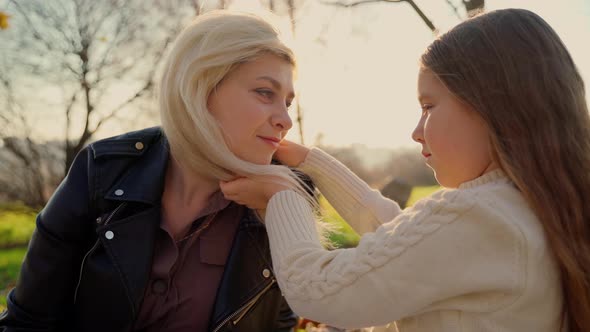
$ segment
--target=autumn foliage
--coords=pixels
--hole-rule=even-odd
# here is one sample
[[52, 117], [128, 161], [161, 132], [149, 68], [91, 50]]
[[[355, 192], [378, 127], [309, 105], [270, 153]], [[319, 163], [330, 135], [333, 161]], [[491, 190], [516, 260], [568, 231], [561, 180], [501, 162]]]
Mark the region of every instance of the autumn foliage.
[[8, 29], [9, 25], [9, 19], [11, 16], [1, 11], [0, 12], [0, 29], [3, 30]]

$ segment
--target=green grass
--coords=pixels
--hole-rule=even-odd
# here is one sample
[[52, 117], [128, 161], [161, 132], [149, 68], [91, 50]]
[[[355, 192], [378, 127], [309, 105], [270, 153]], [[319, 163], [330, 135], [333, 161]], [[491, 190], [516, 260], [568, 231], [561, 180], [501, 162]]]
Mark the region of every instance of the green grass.
[[336, 211], [322, 195], [320, 198], [320, 205], [322, 209], [323, 220], [332, 225], [334, 232], [330, 234], [329, 239], [336, 248], [349, 247], [353, 247], [357, 245], [360, 238], [358, 234], [350, 227]]
[[3, 248], [17, 246], [23, 246], [27, 244], [35, 227], [35, 219], [36, 213], [30, 212], [0, 211], [0, 248]]
[[26, 250], [26, 245], [30, 238], [35, 227], [35, 218], [37, 211], [18, 203], [7, 204], [0, 204], [0, 311], [5, 309], [6, 303], [6, 296], [9, 290], [14, 287]]
[[[334, 230], [335, 232], [330, 235], [330, 240], [336, 248], [345, 247], [353, 247], [357, 245], [360, 238], [359, 236], [343, 219], [327, 201], [323, 196], [320, 199], [320, 206], [322, 207], [324, 220], [334, 226]], [[408, 200], [407, 206], [410, 206], [420, 199], [425, 197], [440, 189], [440, 186], [429, 186], [427, 187], [414, 187]]]
[[35, 218], [38, 211], [27, 207], [19, 203], [8, 204], [4, 203], [0, 205], [0, 248], [23, 246], [27, 244], [35, 227]]
[[9, 290], [13, 288], [17, 279], [24, 256], [26, 252], [26, 248], [22, 247], [23, 248], [1, 249], [0, 252], [0, 311], [4, 310], [6, 303], [6, 296]]

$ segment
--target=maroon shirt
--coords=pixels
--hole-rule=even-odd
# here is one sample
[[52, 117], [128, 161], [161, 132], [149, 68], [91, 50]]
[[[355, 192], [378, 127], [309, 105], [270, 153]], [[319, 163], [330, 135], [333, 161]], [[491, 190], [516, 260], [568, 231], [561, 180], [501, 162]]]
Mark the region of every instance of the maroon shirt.
[[218, 192], [212, 196], [208, 206], [199, 216], [187, 234], [193, 233], [208, 216], [214, 216], [208, 227], [201, 233], [176, 242], [162, 223], [156, 239], [151, 272], [139, 314], [133, 331], [149, 332], [164, 331], [206, 331], [216, 298], [216, 294], [240, 219], [244, 211], [243, 207], [225, 200], [222, 193]]

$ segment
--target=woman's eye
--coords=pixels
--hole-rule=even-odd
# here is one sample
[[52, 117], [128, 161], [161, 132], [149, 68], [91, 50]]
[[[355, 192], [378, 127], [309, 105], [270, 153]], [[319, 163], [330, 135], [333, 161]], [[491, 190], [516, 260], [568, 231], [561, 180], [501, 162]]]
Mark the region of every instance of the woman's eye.
[[263, 89], [257, 89], [256, 92], [260, 95], [266, 98], [272, 98], [273, 94], [274, 94], [271, 90]]

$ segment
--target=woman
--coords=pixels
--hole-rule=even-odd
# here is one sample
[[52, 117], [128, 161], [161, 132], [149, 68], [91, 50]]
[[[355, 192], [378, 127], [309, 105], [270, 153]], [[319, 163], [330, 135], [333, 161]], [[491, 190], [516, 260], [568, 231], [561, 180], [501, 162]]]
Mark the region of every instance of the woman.
[[296, 318], [284, 300], [273, 276], [266, 232], [253, 211], [226, 200], [219, 190], [219, 181], [233, 178], [236, 174], [254, 176], [262, 174], [289, 182], [306, 195], [298, 177], [285, 166], [269, 165], [273, 154], [292, 124], [287, 111], [293, 97], [292, 77], [295, 63], [292, 52], [280, 41], [277, 31], [267, 22], [253, 15], [215, 12], [200, 16], [180, 33], [173, 46], [161, 80], [159, 93], [162, 128], [150, 128], [95, 142], [80, 152], [67, 175], [37, 219], [37, 225], [15, 289], [10, 292], [0, 325], [6, 331], [287, 331], [295, 325]]

